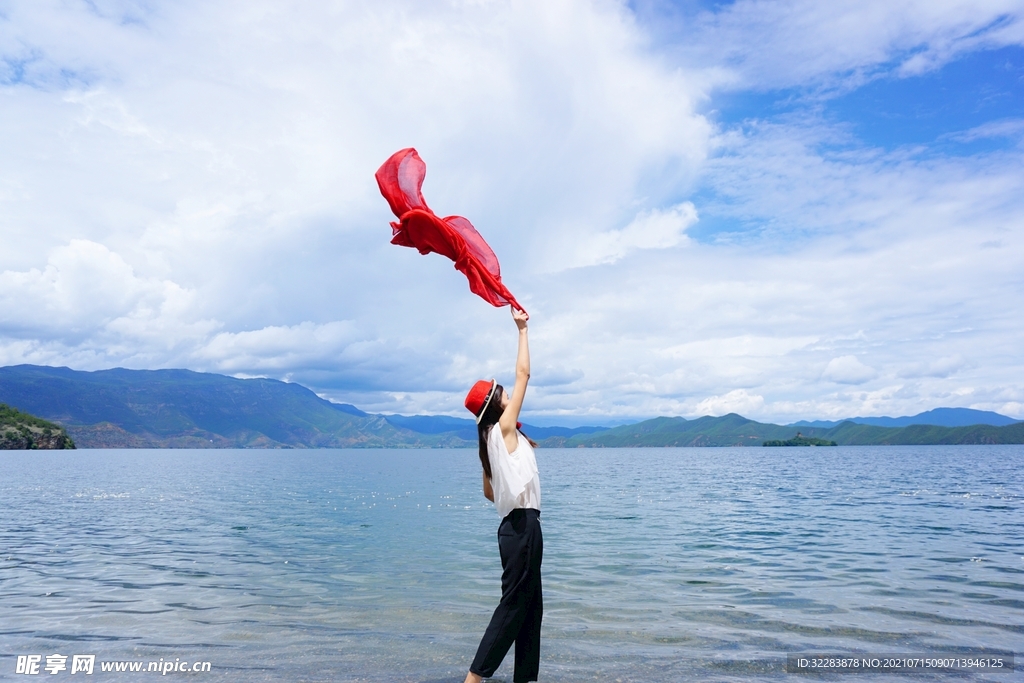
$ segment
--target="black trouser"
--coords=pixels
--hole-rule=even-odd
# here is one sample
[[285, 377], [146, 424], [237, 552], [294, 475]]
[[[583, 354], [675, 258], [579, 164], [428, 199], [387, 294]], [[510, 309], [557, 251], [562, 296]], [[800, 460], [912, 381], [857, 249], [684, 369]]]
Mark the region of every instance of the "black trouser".
[[533, 509], [515, 509], [501, 521], [498, 531], [498, 543], [503, 568], [502, 581], [502, 596], [482, 639], [470, 671], [485, 678], [492, 677], [514, 641], [515, 645], [514, 683], [538, 680], [542, 610], [541, 569], [543, 542], [539, 519], [540, 511]]

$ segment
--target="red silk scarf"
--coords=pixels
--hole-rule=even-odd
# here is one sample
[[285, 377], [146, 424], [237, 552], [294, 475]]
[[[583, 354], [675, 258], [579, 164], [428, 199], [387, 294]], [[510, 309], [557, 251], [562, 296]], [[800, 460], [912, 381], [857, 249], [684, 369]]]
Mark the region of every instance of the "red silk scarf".
[[423, 255], [433, 252], [443, 255], [455, 262], [454, 267], [467, 277], [470, 290], [496, 307], [510, 305], [521, 311], [525, 311], [501, 281], [499, 263], [491, 248], [468, 220], [460, 216], [438, 217], [427, 205], [421, 193], [426, 167], [414, 148], [406, 148], [395, 153], [378, 169], [375, 176], [381, 192], [399, 221], [390, 223], [393, 229], [392, 244], [415, 248]]

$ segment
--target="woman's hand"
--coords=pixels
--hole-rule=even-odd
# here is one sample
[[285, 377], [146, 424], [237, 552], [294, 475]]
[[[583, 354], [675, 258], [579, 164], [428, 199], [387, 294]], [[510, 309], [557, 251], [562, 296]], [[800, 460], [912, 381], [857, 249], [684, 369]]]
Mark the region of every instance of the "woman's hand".
[[512, 315], [518, 329], [522, 331], [527, 329], [527, 322], [529, 319], [529, 315], [524, 311], [519, 310], [510, 306]]

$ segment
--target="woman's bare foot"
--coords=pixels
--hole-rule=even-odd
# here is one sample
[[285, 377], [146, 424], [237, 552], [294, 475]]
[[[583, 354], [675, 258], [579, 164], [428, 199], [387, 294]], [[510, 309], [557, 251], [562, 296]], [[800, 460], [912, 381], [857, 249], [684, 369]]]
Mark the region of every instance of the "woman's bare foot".
[[465, 683], [481, 683], [482, 677], [474, 673], [469, 672], [464, 682]]

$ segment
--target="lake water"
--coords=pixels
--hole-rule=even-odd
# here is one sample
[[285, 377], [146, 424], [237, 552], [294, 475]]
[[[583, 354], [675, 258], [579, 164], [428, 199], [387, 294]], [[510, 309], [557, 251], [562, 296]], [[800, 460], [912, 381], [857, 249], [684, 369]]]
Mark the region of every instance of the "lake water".
[[[100, 673], [100, 661], [209, 661], [209, 673], [167, 673], [171, 680], [461, 682], [501, 591], [496, 512], [481, 494], [476, 452], [464, 450], [195, 451], [84, 450], [65, 452], [0, 452], [0, 680], [71, 680], [71, 654], [96, 654], [94, 680], [151, 679], [158, 674]], [[1024, 653], [1024, 446], [900, 447], [538, 450], [543, 496], [545, 608], [541, 681], [813, 680], [819, 677], [785, 673], [786, 652], [924, 653], [980, 650]], [[16, 655], [68, 655], [67, 670], [32, 678], [16, 674]], [[1022, 680], [1020, 673], [898, 675], [903, 680]], [[849, 681], [893, 680], [893, 675], [857, 674]], [[512, 681], [511, 653], [495, 678]]]

